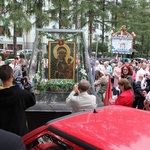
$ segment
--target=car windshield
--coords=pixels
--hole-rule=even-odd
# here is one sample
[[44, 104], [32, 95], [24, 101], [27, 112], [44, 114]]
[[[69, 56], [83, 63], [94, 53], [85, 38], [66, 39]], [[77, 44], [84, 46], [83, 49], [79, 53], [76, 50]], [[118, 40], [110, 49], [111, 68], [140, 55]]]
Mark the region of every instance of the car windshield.
[[73, 150], [73, 148], [65, 143], [50, 135], [46, 134], [47, 135], [44, 135], [35, 140], [31, 143], [26, 146], [26, 149], [29, 150], [39, 149], [40, 150], [40, 149], [53, 150]]

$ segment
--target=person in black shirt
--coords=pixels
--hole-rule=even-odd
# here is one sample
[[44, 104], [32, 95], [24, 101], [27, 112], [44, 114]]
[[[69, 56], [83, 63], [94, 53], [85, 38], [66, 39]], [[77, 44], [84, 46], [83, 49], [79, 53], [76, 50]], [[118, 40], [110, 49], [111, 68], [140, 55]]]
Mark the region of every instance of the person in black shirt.
[[25, 112], [26, 109], [32, 106], [36, 103], [34, 94], [27, 90], [24, 90], [22, 89], [18, 86], [13, 85], [13, 79], [14, 79], [13, 75], [13, 71], [11, 67], [7, 65], [4, 65], [0, 67], [0, 78], [2, 81], [3, 85], [4, 86], [0, 88], [0, 127], [1, 129], [9, 131], [21, 136], [25, 135], [27, 132], [27, 128], [26, 124], [27, 122]]

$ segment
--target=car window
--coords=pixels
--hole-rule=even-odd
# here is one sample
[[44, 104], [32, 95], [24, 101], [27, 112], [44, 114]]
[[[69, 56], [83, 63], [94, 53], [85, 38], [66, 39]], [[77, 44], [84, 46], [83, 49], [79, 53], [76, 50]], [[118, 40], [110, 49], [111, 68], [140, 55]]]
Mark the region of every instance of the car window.
[[74, 148], [65, 143], [50, 135], [46, 134], [47, 135], [44, 135], [35, 140], [26, 146], [26, 149], [29, 150], [36, 150], [34, 149], [39, 150], [74, 150]]

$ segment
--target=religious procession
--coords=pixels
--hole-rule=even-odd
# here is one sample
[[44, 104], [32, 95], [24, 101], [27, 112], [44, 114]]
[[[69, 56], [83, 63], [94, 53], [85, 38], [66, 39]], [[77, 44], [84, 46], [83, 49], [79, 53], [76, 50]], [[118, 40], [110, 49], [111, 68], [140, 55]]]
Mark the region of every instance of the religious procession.
[[104, 0], [103, 3], [96, 0], [82, 1], [78, 0], [74, 1], [68, 0], [62, 1], [58, 0], [26, 1], [16, 0], [11, 2], [6, 0], [0, 3], [0, 89], [0, 134], [4, 137], [0, 139], [1, 150], [87, 150], [149, 150], [150, 144], [150, 131], [149, 127], [150, 117], [150, 61], [149, 52], [150, 48], [149, 35], [149, 2], [137, 0], [127, 1], [118, 0], [114, 1], [110, 1]]

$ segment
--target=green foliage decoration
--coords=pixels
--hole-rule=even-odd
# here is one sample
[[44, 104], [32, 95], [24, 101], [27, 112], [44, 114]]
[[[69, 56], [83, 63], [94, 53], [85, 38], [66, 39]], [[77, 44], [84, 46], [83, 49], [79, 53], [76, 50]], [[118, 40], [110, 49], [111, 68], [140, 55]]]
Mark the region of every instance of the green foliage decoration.
[[[48, 32], [41, 31], [39, 35], [45, 36], [49, 39], [51, 39], [55, 41], [59, 41], [61, 39], [59, 38], [58, 38], [47, 33]], [[64, 34], [64, 37], [62, 39], [65, 41], [69, 40], [77, 36], [79, 33], [76, 33], [70, 36], [68, 36]]]
[[35, 90], [39, 92], [39, 93], [43, 93], [47, 91], [54, 92], [69, 92], [74, 88], [72, 87], [76, 84], [75, 83], [73, 80], [69, 79], [53, 79], [49, 80], [45, 82], [41, 82], [37, 84], [35, 84], [36, 86], [35, 85], [33, 90]]

